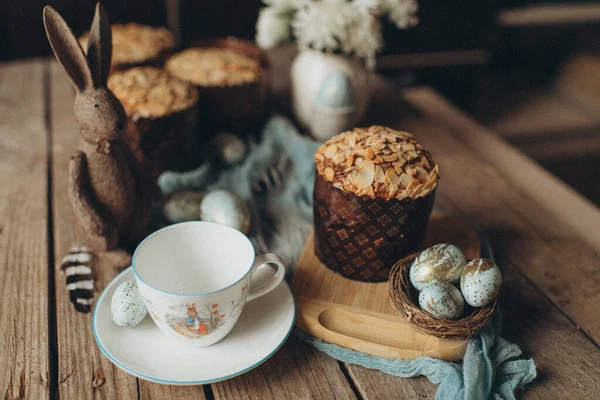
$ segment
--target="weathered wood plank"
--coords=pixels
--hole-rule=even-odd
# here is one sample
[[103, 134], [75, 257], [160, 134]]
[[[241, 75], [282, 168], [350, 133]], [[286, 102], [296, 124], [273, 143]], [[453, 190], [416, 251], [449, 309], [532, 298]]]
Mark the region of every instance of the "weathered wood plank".
[[0, 302], [0, 327], [0, 397], [5, 398], [50, 398], [48, 314], [47, 179], [46, 151], [47, 147], [44, 110], [43, 60], [38, 60], [0, 65]]
[[299, 343], [297, 339], [292, 336], [280, 350], [270, 359], [255, 369], [236, 378], [212, 385], [215, 398], [220, 399], [340, 399], [351, 399], [356, 397], [346, 378], [335, 360], [305, 344]]
[[[117, 368], [101, 354], [94, 340], [91, 325], [91, 314], [81, 314], [75, 311], [69, 299], [64, 276], [60, 270], [60, 262], [71, 246], [78, 243], [75, 232], [67, 194], [67, 175], [69, 160], [79, 141], [79, 128], [72, 114], [74, 91], [65, 73], [60, 65], [52, 60], [50, 64], [50, 73], [52, 152], [52, 197], [55, 253], [54, 251], [57, 319], [59, 368], [59, 397], [76, 399], [99, 398], [138, 398], [138, 391], [136, 379]], [[94, 267], [97, 274], [96, 289], [100, 292], [118, 272], [109, 268], [100, 261]]]
[[[420, 109], [426, 117], [452, 129], [452, 133], [473, 151], [485, 159], [506, 177], [510, 180], [510, 187], [519, 189], [533, 199], [536, 205], [545, 208], [547, 213], [551, 215], [554, 220], [565, 225], [581, 239], [595, 249], [600, 249], [600, 212], [597, 207], [563, 182], [546, 171], [535, 162], [524, 155], [488, 130], [483, 127], [433, 91], [427, 88], [408, 90], [405, 96], [409, 102]], [[435, 139], [435, 134], [430, 134], [431, 139]]]

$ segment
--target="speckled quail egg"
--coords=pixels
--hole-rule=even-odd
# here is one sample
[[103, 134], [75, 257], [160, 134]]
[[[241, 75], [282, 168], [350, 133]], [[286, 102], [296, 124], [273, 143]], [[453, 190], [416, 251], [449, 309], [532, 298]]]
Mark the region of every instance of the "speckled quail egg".
[[235, 135], [228, 133], [221, 133], [214, 138], [212, 144], [218, 158], [226, 165], [232, 165], [242, 161], [246, 154], [247, 148], [245, 142]]
[[435, 317], [446, 319], [456, 319], [460, 318], [464, 310], [464, 300], [459, 290], [449, 283], [442, 283], [434, 282], [429, 284], [419, 293], [419, 305], [424, 310]]
[[471, 261], [467, 264], [462, 273], [460, 285], [463, 296], [466, 302], [473, 307], [482, 307], [493, 301], [497, 296], [502, 283], [502, 274], [499, 268], [490, 260], [479, 258]]
[[163, 213], [166, 219], [171, 223], [175, 223], [188, 221], [199, 220], [200, 216], [199, 206], [202, 201], [203, 197], [201, 193], [188, 190], [177, 192], [169, 196], [163, 205]]
[[137, 283], [133, 279], [120, 284], [113, 293], [111, 300], [111, 311], [113, 320], [118, 326], [125, 327], [129, 327], [137, 325], [143, 320], [147, 313], [143, 300], [138, 289]]
[[247, 235], [250, 228], [250, 214], [243, 199], [236, 194], [226, 190], [219, 189], [210, 192], [205, 195], [200, 205], [200, 218], [202, 221], [213, 222], [219, 224], [228, 226], [238, 230]]
[[440, 282], [457, 283], [460, 279], [463, 269], [467, 262], [465, 256], [459, 248], [450, 244], [438, 244], [426, 249], [420, 253], [411, 266], [409, 274], [411, 283], [417, 290], [421, 291], [428, 284], [432, 282]]

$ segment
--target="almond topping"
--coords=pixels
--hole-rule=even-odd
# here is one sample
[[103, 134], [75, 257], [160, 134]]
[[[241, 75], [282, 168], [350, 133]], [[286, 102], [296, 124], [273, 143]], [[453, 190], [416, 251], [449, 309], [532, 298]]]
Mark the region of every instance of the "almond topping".
[[364, 160], [360, 165], [357, 170], [358, 174], [355, 180], [356, 187], [363, 189], [367, 188], [372, 185], [375, 177], [375, 166], [373, 162], [369, 160]]
[[381, 163], [383, 162], [383, 158], [379, 155], [377, 155], [373, 158], [373, 162], [377, 163]]
[[421, 184], [419, 180], [415, 179], [414, 179], [410, 181], [410, 182], [406, 187], [407, 190], [409, 191], [413, 191], [417, 186]]
[[400, 180], [398, 176], [393, 169], [388, 169], [385, 174], [385, 177], [386, 179], [390, 184], [398, 186], [400, 182]]
[[398, 155], [396, 154], [393, 154], [389, 155], [383, 155], [382, 157], [384, 161], [388, 162], [392, 162], [397, 160], [398, 159]]
[[365, 151], [365, 157], [370, 160], [372, 160], [374, 157], [373, 149], [372, 151], [371, 148], [367, 148]]
[[324, 153], [325, 157], [330, 158], [334, 157], [333, 156], [337, 151], [337, 145], [333, 144], [327, 146]]
[[346, 156], [342, 153], [338, 153], [333, 156], [333, 161], [337, 163], [339, 163], [343, 162], [346, 158]]
[[384, 183], [384, 181], [385, 175], [383, 170], [378, 164], [375, 168], [375, 181], [379, 183]]
[[407, 187], [410, 182], [411, 182], [412, 178], [411, 176], [405, 173], [403, 173], [400, 177], [399, 179], [402, 186]]
[[426, 181], [429, 177], [429, 174], [424, 168], [420, 167], [416, 167], [415, 170], [415, 177], [422, 181]]
[[354, 162], [354, 157], [355, 157], [354, 153], [351, 152], [347, 154], [346, 159], [346, 167], [348, 167], [348, 168], [352, 166]]
[[325, 157], [321, 154], [320, 153], [316, 153], [315, 155], [315, 159], [320, 161], [324, 161]]
[[332, 181], [334, 177], [335, 173], [333, 169], [328, 167], [324, 171], [325, 178], [329, 181]]

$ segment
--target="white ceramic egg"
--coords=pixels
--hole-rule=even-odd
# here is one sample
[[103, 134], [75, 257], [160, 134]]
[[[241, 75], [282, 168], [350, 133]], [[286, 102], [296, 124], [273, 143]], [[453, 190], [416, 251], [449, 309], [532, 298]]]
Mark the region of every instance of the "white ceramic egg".
[[442, 283], [434, 282], [427, 285], [419, 294], [419, 305], [424, 310], [435, 317], [446, 319], [456, 319], [460, 318], [464, 310], [464, 300], [459, 290], [449, 283]]
[[111, 300], [111, 311], [113, 320], [118, 326], [125, 327], [135, 326], [141, 322], [147, 314], [147, 311], [135, 280], [129, 280], [119, 285], [113, 293]]
[[188, 221], [199, 220], [200, 216], [199, 206], [202, 201], [203, 197], [201, 193], [188, 190], [184, 190], [173, 194], [168, 197], [163, 206], [163, 213], [166, 219], [171, 223], [175, 223]]
[[235, 135], [228, 133], [220, 133], [213, 140], [213, 146], [216, 152], [217, 157], [226, 165], [232, 165], [242, 161], [246, 154], [247, 148], [245, 142]]
[[439, 244], [428, 248], [420, 253], [411, 266], [409, 274], [411, 283], [417, 290], [421, 291], [428, 284], [432, 282], [439, 282], [458, 283], [460, 279], [462, 272], [467, 262], [466, 258], [459, 248], [450, 244]]
[[490, 260], [479, 258], [471, 261], [467, 264], [462, 273], [460, 285], [463, 296], [466, 302], [473, 307], [482, 307], [493, 301], [497, 296], [502, 283], [502, 274], [499, 268]]
[[200, 220], [206, 221], [228, 226], [238, 230], [247, 235], [250, 228], [250, 214], [243, 199], [236, 194], [226, 190], [219, 189], [210, 192], [205, 195], [200, 205]]

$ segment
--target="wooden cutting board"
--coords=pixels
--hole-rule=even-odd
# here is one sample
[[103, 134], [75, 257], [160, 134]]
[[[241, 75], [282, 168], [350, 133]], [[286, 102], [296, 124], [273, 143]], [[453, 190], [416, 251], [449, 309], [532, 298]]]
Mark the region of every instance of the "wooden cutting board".
[[[387, 282], [373, 283], [354, 281], [332, 271], [320, 263], [314, 252], [314, 239], [311, 233], [298, 263], [291, 285], [297, 302], [297, 313], [296, 326], [327, 342], [361, 352], [378, 356], [391, 358], [414, 359], [424, 355], [449, 361], [456, 361], [462, 359], [466, 348], [467, 340], [443, 339], [420, 333], [410, 326], [404, 318], [398, 315], [389, 302]], [[425, 241], [425, 247], [440, 243], [451, 243], [462, 249], [468, 259], [480, 257], [480, 243], [476, 230], [466, 222], [456, 217], [434, 211], [431, 217]]]

